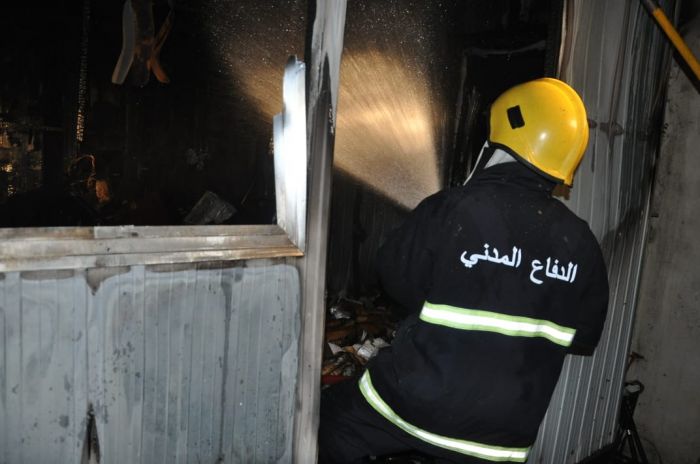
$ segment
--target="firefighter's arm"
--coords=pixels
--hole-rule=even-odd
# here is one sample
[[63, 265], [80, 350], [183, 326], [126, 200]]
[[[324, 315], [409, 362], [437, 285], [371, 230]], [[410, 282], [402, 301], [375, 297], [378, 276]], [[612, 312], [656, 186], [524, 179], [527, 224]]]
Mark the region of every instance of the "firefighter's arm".
[[609, 288], [606, 267], [600, 249], [596, 246], [590, 255], [592, 259], [591, 272], [587, 274], [585, 285], [578, 308], [579, 312], [577, 330], [569, 350], [573, 354], [588, 356], [592, 355], [600, 339], [603, 329], [607, 314], [609, 297]]
[[433, 256], [431, 238], [439, 208], [442, 203], [443, 194], [439, 193], [424, 200], [409, 215], [403, 224], [389, 234], [385, 242], [379, 250], [377, 258], [377, 269], [381, 283], [387, 294], [402, 306], [407, 315], [419, 312], [425, 300], [432, 283]]

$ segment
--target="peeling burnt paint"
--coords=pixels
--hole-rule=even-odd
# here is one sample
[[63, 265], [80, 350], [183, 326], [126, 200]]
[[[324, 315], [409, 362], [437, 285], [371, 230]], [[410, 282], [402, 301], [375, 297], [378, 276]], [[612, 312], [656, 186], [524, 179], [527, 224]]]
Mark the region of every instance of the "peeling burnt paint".
[[47, 270], [45, 271], [23, 271], [20, 275], [22, 279], [36, 281], [49, 280], [68, 279], [74, 276], [74, 270]]
[[145, 268], [148, 272], [163, 273], [179, 272], [184, 271], [197, 269], [199, 265], [198, 263], [167, 263], [165, 264], [146, 265]]
[[101, 284], [108, 279], [115, 276], [128, 273], [131, 269], [128, 265], [124, 267], [102, 267], [92, 268], [85, 271], [85, 279], [93, 294], [94, 294], [98, 291]]

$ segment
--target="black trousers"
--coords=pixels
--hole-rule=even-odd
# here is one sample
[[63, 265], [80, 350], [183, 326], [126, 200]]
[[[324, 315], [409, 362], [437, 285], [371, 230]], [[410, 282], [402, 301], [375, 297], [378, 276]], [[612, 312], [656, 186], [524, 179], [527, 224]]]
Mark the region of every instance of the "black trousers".
[[489, 462], [483, 460], [467, 456], [430, 445], [408, 434], [387, 420], [371, 407], [360, 392], [357, 379], [353, 379], [333, 386], [322, 392], [320, 422], [318, 437], [319, 445], [319, 464], [350, 464], [363, 463], [368, 456], [381, 456], [409, 451], [419, 451], [434, 458], [434, 463], [463, 463], [472, 464]]

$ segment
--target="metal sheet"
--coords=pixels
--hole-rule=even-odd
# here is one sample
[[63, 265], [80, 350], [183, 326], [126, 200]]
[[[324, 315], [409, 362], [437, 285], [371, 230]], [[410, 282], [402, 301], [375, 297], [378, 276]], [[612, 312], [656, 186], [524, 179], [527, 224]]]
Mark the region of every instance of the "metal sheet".
[[118, 226], [114, 227], [70, 228], [0, 229], [0, 272], [31, 270], [80, 269], [81, 268], [186, 262], [221, 261], [301, 256], [302, 252], [292, 243], [284, 230], [276, 225], [253, 226], [249, 225], [232, 226], [148, 227]]
[[295, 57], [290, 57], [285, 67], [283, 90], [283, 99], [284, 103], [282, 111], [273, 118], [273, 143], [277, 224], [287, 233], [290, 240], [303, 251], [305, 246], [307, 191], [307, 139], [306, 110], [306, 65]]
[[331, 180], [331, 170], [333, 159], [334, 132], [340, 61], [342, 51], [346, 8], [346, 0], [324, 0], [315, 2], [315, 12], [307, 71], [308, 80], [307, 107], [309, 162], [309, 185], [305, 256], [299, 263], [302, 286], [302, 329], [300, 341], [298, 389], [296, 394], [297, 406], [294, 413], [294, 435], [293, 462], [313, 464], [317, 457], [317, 434], [320, 398], [321, 353], [324, 334], [323, 328], [325, 309], [325, 284], [328, 236], [328, 211], [330, 204]]
[[0, 462], [79, 462], [87, 427], [88, 404], [94, 406], [102, 463], [213, 462], [286, 462], [290, 461], [299, 329], [299, 279], [297, 269], [285, 261], [260, 261], [231, 264], [179, 265], [42, 272], [6, 273], [0, 280], [0, 346], [3, 362], [0, 371]]
[[658, 117], [668, 58], [667, 48], [638, 1], [597, 0], [569, 2], [573, 19], [569, 33], [573, 38], [563, 77], [579, 91], [587, 107], [592, 126], [589, 148], [577, 173], [576, 184], [567, 203], [575, 212], [588, 221], [602, 245], [608, 266], [611, 294], [608, 318], [600, 344], [593, 358], [569, 357], [564, 366], [560, 380], [529, 462], [562, 464], [578, 462], [613, 441], [639, 281], [639, 274], [647, 223], [650, 189], [660, 130]]
[[0, 463], [79, 462], [84, 434], [80, 432], [85, 427], [86, 355], [86, 307], [80, 291], [76, 286], [72, 271], [47, 273], [10, 273], [0, 280], [0, 399]]

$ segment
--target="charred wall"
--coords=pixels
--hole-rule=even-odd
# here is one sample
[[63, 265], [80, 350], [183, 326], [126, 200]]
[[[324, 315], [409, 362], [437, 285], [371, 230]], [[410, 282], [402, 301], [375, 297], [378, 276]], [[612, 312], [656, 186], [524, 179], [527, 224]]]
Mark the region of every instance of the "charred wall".
[[[132, 12], [124, 17], [124, 2], [102, 2], [86, 0], [79, 2], [53, 2], [49, 7], [18, 3], [4, 8], [2, 18], [3, 42], [0, 105], [0, 227], [119, 225], [175, 225], [200, 222], [189, 214], [207, 191], [217, 196], [218, 206], [231, 212], [218, 224], [275, 223], [274, 178], [272, 167], [272, 116], [282, 110], [281, 87], [284, 65], [289, 55], [303, 56], [306, 31], [306, 1], [285, 0], [263, 5], [253, 1], [229, 2], [216, 0], [168, 2], [164, 0], [127, 2]], [[124, 44], [130, 33], [136, 44], [132, 52]], [[151, 54], [151, 60], [141, 60], [138, 56]]]
[[424, 198], [444, 187], [462, 184], [487, 135], [487, 116], [490, 103], [504, 90], [517, 83], [555, 73], [563, 2], [558, 1], [536, 2], [505, 1], [487, 2], [468, 1], [431, 2], [419, 5], [409, 1], [396, 0], [380, 5], [371, 2], [349, 3], [341, 75], [330, 227], [328, 293], [356, 296], [378, 292], [374, 268], [376, 250], [393, 228]]

